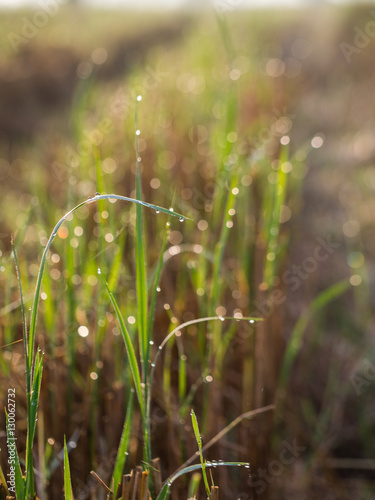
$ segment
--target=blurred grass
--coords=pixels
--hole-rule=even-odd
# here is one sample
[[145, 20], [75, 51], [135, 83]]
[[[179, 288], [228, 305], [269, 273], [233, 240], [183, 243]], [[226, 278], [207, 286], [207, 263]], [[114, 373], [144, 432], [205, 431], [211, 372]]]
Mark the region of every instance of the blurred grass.
[[[195, 407], [207, 440], [241, 413], [274, 402], [281, 372], [288, 403], [276, 436], [277, 443], [290, 436], [308, 441], [306, 435], [316, 424], [314, 447], [325, 440], [335, 422], [328, 399], [347, 372], [333, 369], [316, 384], [329, 384], [321, 395], [319, 387], [307, 390], [314, 364], [310, 359], [306, 369], [299, 364], [317, 347], [316, 323], [333, 338], [341, 338], [343, 310], [347, 329], [359, 331], [359, 336], [345, 343], [347, 367], [365, 349], [372, 313], [369, 280], [372, 249], [369, 236], [358, 242], [347, 230], [348, 250], [344, 244], [335, 258], [336, 275], [323, 266], [300, 285], [296, 298], [282, 277], [284, 272], [313, 252], [315, 224], [319, 235], [333, 234], [342, 241], [342, 220], [324, 223], [317, 216], [304, 234], [301, 230], [301, 213], [309, 195], [310, 140], [323, 130], [307, 120], [301, 124], [300, 99], [308, 110], [333, 63], [332, 89], [348, 70], [334, 50], [342, 39], [350, 39], [350, 11], [325, 10], [319, 19], [300, 12], [255, 12], [241, 16], [229, 15], [227, 28], [206, 12], [201, 18], [176, 20], [170, 15], [100, 13], [62, 9], [17, 56], [4, 44], [0, 52], [4, 68], [18, 67], [30, 51], [38, 69], [34, 92], [46, 79], [47, 63], [63, 47], [68, 51], [74, 70], [66, 80], [56, 72], [52, 83], [71, 87], [71, 95], [59, 105], [36, 109], [36, 120], [27, 139], [14, 133], [1, 140], [1, 172], [9, 172], [1, 189], [4, 209], [0, 215], [1, 233], [14, 232], [27, 308], [34, 289], [40, 255], [52, 227], [68, 209], [97, 192], [139, 197], [141, 179], [144, 200], [190, 216], [194, 222], [166, 222], [165, 216], [102, 201], [79, 208], [68, 225], [61, 228], [48, 253], [35, 341], [46, 351], [41, 397], [46, 437], [52, 439], [39, 453], [48, 472], [64, 440], [78, 428], [83, 433], [71, 455], [73, 485], [86, 479], [118, 445], [124, 427], [125, 409], [130, 396], [131, 378], [110, 301], [96, 269], [103, 271], [116, 298], [115, 310], [123, 314], [123, 331], [127, 332], [128, 345], [135, 345], [138, 333], [144, 381], [149, 368], [148, 363], [167, 334], [183, 322], [205, 316], [248, 316], [265, 301], [273, 307], [262, 326], [224, 322], [192, 325], [162, 352], [164, 365], [155, 371], [150, 423], [152, 449], [161, 455], [165, 478], [194, 451], [193, 434], [185, 422], [190, 405]], [[273, 421], [264, 417], [254, 438], [255, 427], [244, 425], [211, 451], [213, 459], [248, 461], [250, 449], [254, 467], [268, 464]], [[0, 350], [3, 387], [17, 382], [19, 450], [24, 453], [25, 408], [22, 402], [23, 376], [15, 361], [23, 355], [18, 344]], [[9, 238], [1, 239], [0, 297], [4, 308], [19, 298], [9, 256]], [[352, 274], [363, 278], [353, 293], [332, 304], [329, 315], [314, 309], [333, 283]], [[1, 345], [21, 339], [20, 317], [17, 311], [1, 315]], [[140, 414], [135, 409], [127, 467], [141, 461], [141, 436], [137, 430]], [[247, 477], [222, 472], [220, 485], [223, 490], [248, 489]], [[19, 30], [24, 13], [8, 13], [0, 18], [3, 33]], [[62, 481], [55, 472], [39, 494], [41, 499], [61, 493]], [[313, 55], [307, 61], [292, 54], [298, 40], [310, 41]], [[330, 66], [317, 51], [322, 30], [334, 55]], [[364, 414], [359, 411], [361, 437], [355, 442], [361, 450], [370, 431]], [[370, 200], [374, 185], [354, 174], [351, 179]], [[174, 35], [155, 45], [147, 34], [163, 28]], [[348, 203], [348, 218], [367, 221], [366, 211]], [[134, 114], [137, 94], [143, 95], [138, 117], [140, 134], [136, 148]], [[95, 49], [106, 49], [108, 67], [91, 62]], [[75, 70], [88, 61], [93, 69], [90, 78], [79, 78]], [[274, 289], [290, 299], [279, 308], [272, 300]], [[312, 324], [311, 341], [302, 347], [307, 317]], [[293, 331], [298, 333], [298, 347], [290, 343], [283, 363], [283, 354]], [[300, 72], [288, 77], [290, 59], [301, 65]], [[300, 411], [294, 406], [293, 391], [297, 389], [303, 400]], [[118, 50], [122, 58], [114, 74], [111, 59]], [[319, 184], [325, 187], [332, 179], [325, 169]], [[370, 155], [363, 176], [369, 180], [373, 159]], [[126, 43], [140, 52], [127, 60]], [[271, 72], [283, 62], [287, 67], [279, 77]], [[282, 136], [291, 137], [289, 150], [279, 144]], [[306, 385], [301, 390], [295, 380], [303, 372]], [[286, 421], [291, 407], [296, 414], [292, 423]], [[337, 174], [336, 187], [339, 193], [343, 181]], [[186, 26], [179, 37], [174, 25]], [[337, 203], [334, 189], [326, 195]], [[319, 124], [329, 132], [324, 116]], [[144, 389], [138, 381], [138, 399]], [[147, 318], [148, 296], [152, 305]]]

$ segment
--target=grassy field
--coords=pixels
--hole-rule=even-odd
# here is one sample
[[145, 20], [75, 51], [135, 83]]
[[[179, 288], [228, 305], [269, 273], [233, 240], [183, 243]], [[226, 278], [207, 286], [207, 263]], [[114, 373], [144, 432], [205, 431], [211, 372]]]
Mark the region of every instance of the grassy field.
[[[371, 499], [374, 494], [374, 265], [373, 213], [374, 176], [373, 9], [366, 5], [353, 9], [318, 8], [295, 11], [210, 12], [173, 14], [88, 12], [77, 7], [60, 7], [56, 15], [30, 11], [1, 13], [0, 22], [5, 41], [0, 50], [0, 170], [2, 205], [0, 216], [0, 394], [10, 421], [1, 411], [0, 444], [1, 449], [0, 498], [15, 497], [12, 479], [19, 499], [89, 499], [120, 498], [155, 499], [217, 498], [217, 485], [222, 499]], [[138, 496], [130, 497], [126, 489], [138, 483]]]

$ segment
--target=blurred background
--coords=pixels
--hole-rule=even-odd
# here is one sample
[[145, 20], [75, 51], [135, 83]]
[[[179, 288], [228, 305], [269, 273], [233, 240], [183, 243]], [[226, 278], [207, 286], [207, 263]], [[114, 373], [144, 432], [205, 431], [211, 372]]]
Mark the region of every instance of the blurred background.
[[[239, 415], [275, 403], [275, 409], [242, 421], [206, 452], [210, 460], [250, 461], [251, 469], [214, 470], [213, 475], [222, 499], [374, 499], [375, 267], [374, 227], [375, 155], [375, 4], [370, 3], [310, 1], [250, 2], [243, 0], [140, 2], [58, 1], [21, 2], [1, 0], [0, 18], [2, 38], [0, 50], [0, 356], [1, 400], [5, 402], [8, 387], [17, 389], [17, 442], [21, 460], [25, 446], [26, 414], [22, 324], [18, 287], [11, 255], [11, 233], [18, 251], [26, 308], [31, 306], [41, 255], [56, 222], [72, 207], [97, 192], [135, 197], [136, 155], [141, 155], [143, 199], [174, 210], [193, 219], [182, 223], [145, 211], [148, 272], [155, 277], [160, 252], [165, 262], [156, 304], [153, 332], [154, 350], [177, 324], [208, 315], [264, 318], [260, 323], [226, 320], [216, 325], [191, 325], [167, 350], [156, 372], [151, 410], [152, 454], [161, 458], [163, 480], [197, 450], [188, 412], [195, 408], [205, 444]], [[137, 308], [134, 259], [135, 211], [130, 205], [103, 201], [82, 207], [60, 230], [48, 255], [38, 319], [37, 343], [46, 352], [34, 455], [39, 499], [61, 498], [63, 481], [61, 455], [64, 433], [71, 442], [70, 461], [75, 498], [105, 499], [105, 491], [88, 475], [92, 469], [108, 484], [132, 386], [125, 352], [113, 309], [96, 272], [99, 266], [117, 297], [135, 344], [137, 332]], [[141, 463], [140, 414], [135, 411], [125, 472]], [[7, 470], [5, 419], [0, 413], [1, 468]], [[189, 478], [183, 478], [172, 488], [172, 499], [188, 498]], [[135, 129], [140, 128], [138, 153], [135, 149]], [[142, 95], [135, 124], [136, 96]]]

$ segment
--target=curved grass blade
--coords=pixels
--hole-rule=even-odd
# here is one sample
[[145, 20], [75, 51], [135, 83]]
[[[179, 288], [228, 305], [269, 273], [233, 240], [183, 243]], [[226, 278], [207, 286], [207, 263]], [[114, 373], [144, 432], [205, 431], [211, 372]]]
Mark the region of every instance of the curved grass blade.
[[126, 450], [127, 452], [130, 437], [132, 421], [133, 411], [133, 396], [131, 393], [127, 405], [127, 411], [124, 424], [119, 447], [118, 450], [116, 460], [112, 477], [113, 487], [113, 498], [117, 499], [118, 486], [121, 480], [126, 458]]
[[279, 378], [279, 389], [285, 389], [292, 367], [294, 361], [300, 349], [302, 342], [304, 332], [309, 322], [313, 315], [328, 304], [333, 300], [343, 294], [351, 286], [348, 280], [342, 280], [320, 293], [310, 305], [308, 309], [301, 316], [297, 322], [292, 332], [284, 357], [284, 359]]
[[[168, 479], [164, 484], [156, 500], [166, 500], [169, 496], [170, 488], [173, 482], [180, 477], [185, 474], [198, 470], [202, 470], [202, 465], [200, 464], [190, 466], [186, 467], [180, 470], [168, 478]], [[236, 466], [234, 467], [242, 466], [246, 468], [250, 468], [250, 464], [247, 462], [217, 462], [211, 461], [213, 462], [206, 462], [205, 465], [206, 468], [215, 468], [221, 466]]]
[[71, 480], [70, 468], [69, 463], [68, 452], [66, 442], [66, 438], [64, 435], [64, 482], [65, 500], [74, 500], [72, 489]]
[[263, 318], [251, 317], [236, 318], [232, 317], [210, 316], [212, 317], [207, 317], [191, 320], [180, 325], [171, 331], [166, 337], [160, 345], [153, 361], [151, 365], [150, 381], [149, 383], [150, 387], [148, 392], [147, 403], [147, 408], [146, 412], [148, 416], [150, 414], [151, 394], [151, 390], [155, 368], [157, 362], [164, 347], [170, 339], [174, 337], [176, 333], [189, 326], [192, 325], [204, 322], [211, 321], [235, 320], [255, 322], [263, 321]]
[[80, 203], [65, 214], [56, 224], [48, 240], [43, 253], [38, 273], [34, 296], [31, 316], [30, 329], [28, 341], [29, 363], [29, 370], [31, 371], [33, 360], [33, 352], [38, 308], [41, 285], [47, 255], [53, 241], [60, 227], [69, 216], [77, 210], [87, 204], [92, 203], [98, 200], [107, 199], [112, 199], [125, 201], [135, 203], [172, 216], [177, 217], [183, 220], [188, 219], [187, 217], [164, 208], [139, 200], [119, 195], [111, 194], [96, 194], [95, 196]]

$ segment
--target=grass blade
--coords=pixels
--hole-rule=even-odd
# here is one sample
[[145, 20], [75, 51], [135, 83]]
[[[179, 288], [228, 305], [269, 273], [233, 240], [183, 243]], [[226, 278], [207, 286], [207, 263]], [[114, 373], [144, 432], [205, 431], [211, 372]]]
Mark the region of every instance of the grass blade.
[[209, 499], [210, 495], [210, 488], [208, 482], [206, 471], [206, 463], [203, 458], [202, 447], [202, 440], [200, 435], [198, 423], [196, 415], [193, 409], [192, 408], [191, 413], [191, 414], [193, 429], [197, 443], [199, 451], [200, 458], [203, 478], [205, 486], [206, 492]]
[[[156, 500], [164, 500], [168, 498], [170, 488], [173, 482], [180, 477], [185, 474], [199, 470], [202, 470], [202, 464], [197, 464], [190, 466], [186, 467], [178, 471], [174, 474], [168, 478], [168, 479], [164, 484]], [[230, 466], [235, 467], [242, 466], [246, 468], [250, 468], [250, 464], [247, 462], [206, 462], [205, 465], [206, 468], [215, 468], [221, 466]]]
[[[138, 325], [138, 329], [140, 353], [143, 370], [143, 378], [145, 381], [147, 377], [148, 365], [149, 342], [148, 331], [148, 296], [146, 270], [146, 262], [144, 248], [144, 240], [143, 221], [142, 206], [138, 204], [136, 208], [136, 239], [135, 243], [136, 247], [136, 254], [135, 258], [136, 262], [136, 277], [137, 299]], [[139, 164], [137, 168], [136, 193], [137, 199], [141, 201], [141, 182]]]
[[69, 463], [68, 452], [66, 442], [66, 438], [64, 435], [64, 482], [65, 500], [74, 500], [72, 489], [71, 480], [70, 468]]
[[142, 416], [142, 420], [144, 417], [144, 407], [142, 394], [141, 379], [139, 369], [137, 362], [135, 353], [131, 338], [127, 329], [122, 315], [120, 311], [116, 300], [113, 294], [109, 288], [107, 283], [103, 277], [104, 284], [113, 306], [120, 325], [120, 329], [123, 337], [132, 375], [136, 393], [139, 403]]
[[115, 464], [112, 478], [113, 486], [113, 498], [117, 498], [118, 485], [121, 482], [123, 470], [126, 458], [126, 453], [128, 446], [130, 437], [132, 421], [133, 409], [133, 396], [134, 395], [130, 394], [127, 407], [127, 411], [122, 433]]
[[292, 367], [294, 361], [300, 349], [302, 342], [303, 334], [312, 316], [317, 312], [328, 304], [333, 300], [341, 295], [350, 288], [350, 284], [346, 279], [333, 285], [319, 294], [311, 304], [307, 310], [301, 316], [297, 322], [292, 332], [284, 357], [284, 359], [279, 378], [280, 381], [279, 386], [280, 389], [285, 389]]

